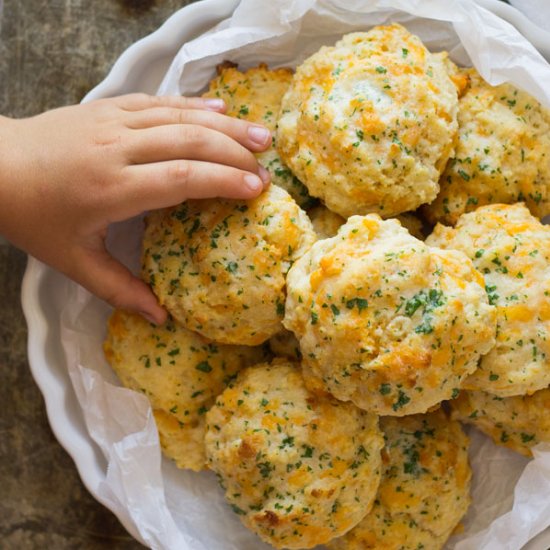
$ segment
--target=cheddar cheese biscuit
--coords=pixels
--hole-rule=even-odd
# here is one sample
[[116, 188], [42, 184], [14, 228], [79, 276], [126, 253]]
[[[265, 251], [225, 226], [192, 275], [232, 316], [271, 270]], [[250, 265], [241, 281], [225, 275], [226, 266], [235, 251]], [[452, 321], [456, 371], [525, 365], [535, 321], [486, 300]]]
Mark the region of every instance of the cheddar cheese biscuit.
[[241, 372], [236, 381], [219, 396], [214, 407], [207, 414], [206, 448], [210, 466], [219, 476], [229, 502], [244, 524], [276, 548], [310, 548], [343, 534], [361, 520], [371, 507], [380, 480], [380, 453], [383, 443], [376, 416], [330, 397], [312, 394], [306, 388], [298, 365], [284, 361], [254, 366]]
[[534, 215], [542, 217], [550, 213], [550, 109], [544, 107], [533, 97], [510, 84], [504, 84], [494, 87], [485, 82], [474, 68], [465, 72], [472, 82], [460, 101], [458, 118], [459, 128], [455, 154], [448, 164], [440, 180], [441, 190], [434, 202], [425, 208], [424, 212], [432, 223], [455, 224], [461, 214], [474, 210], [479, 206], [496, 203], [514, 203], [523, 200]]
[[441, 550], [449, 537], [469, 507], [471, 471], [468, 460], [468, 438], [463, 432], [458, 422], [449, 420], [441, 409], [430, 414], [409, 416], [402, 418], [381, 418], [381, 427], [385, 435], [386, 445], [383, 451], [383, 472], [379, 491], [372, 510], [359, 524], [344, 536], [328, 544], [329, 550]]
[[[226, 114], [263, 125], [274, 133], [280, 109], [282, 98], [289, 86], [292, 79], [292, 70], [286, 68], [270, 69], [265, 64], [261, 64], [257, 67], [241, 72], [237, 67], [230, 63], [225, 63], [218, 67], [218, 76], [209, 83], [209, 89], [203, 96], [223, 99], [227, 107]], [[314, 205], [317, 201], [310, 196], [307, 189], [282, 161], [276, 149], [276, 138], [274, 134], [271, 147], [266, 151], [255, 154], [258, 160], [271, 174], [272, 182], [286, 190], [302, 208], [306, 209]]]
[[432, 245], [461, 251], [467, 255], [484, 277], [486, 290], [490, 301], [497, 309], [497, 332], [496, 345], [481, 359], [479, 369], [463, 384], [465, 389], [485, 391], [503, 397], [533, 393], [550, 385], [550, 228], [531, 215], [528, 209], [522, 204], [510, 205], [495, 204], [478, 208], [475, 212], [462, 215], [455, 228], [437, 225], [427, 242]]
[[307, 187], [312, 195], [320, 198], [329, 209], [345, 217], [373, 212], [387, 218], [411, 210], [436, 198], [439, 176], [453, 150], [453, 142], [457, 128], [458, 93], [448, 68], [451, 63], [444, 54], [431, 54], [417, 37], [398, 24], [376, 27], [369, 32], [348, 34], [332, 47], [323, 47], [298, 67], [291, 84], [283, 99], [277, 134], [277, 147], [282, 159]]
[[256, 345], [262, 343], [281, 330], [285, 299], [285, 276], [291, 264], [309, 248], [316, 238], [310, 221], [285, 190], [272, 185], [255, 200], [243, 201], [221, 199], [189, 200], [179, 206], [153, 212], [148, 216], [143, 245], [143, 277], [151, 286], [163, 306], [184, 326], [213, 340], [228, 344]]
[[526, 456], [532, 456], [531, 448], [541, 442], [550, 442], [550, 388], [546, 388], [529, 395], [508, 397], [504, 398], [480, 391], [462, 391], [457, 399], [452, 402], [454, 417], [475, 426], [491, 437], [496, 444], [506, 446]]
[[312, 388], [323, 388], [339, 399], [352, 401], [358, 406], [382, 415], [400, 416], [422, 412], [457, 393], [464, 379], [476, 369], [479, 357], [494, 345], [495, 313], [484, 290], [483, 278], [464, 254], [430, 247], [410, 235], [397, 220], [382, 220], [378, 215], [352, 216], [335, 237], [316, 242], [310, 251], [294, 264], [287, 277], [288, 292], [284, 325], [295, 333], [300, 343], [307, 384]]
[[175, 461], [179, 467], [200, 470], [205, 467], [204, 435], [205, 431], [205, 413], [213, 404], [216, 397], [242, 368], [265, 360], [266, 355], [262, 348], [220, 345], [210, 341], [176, 324], [170, 319], [162, 326], [154, 326], [137, 314], [116, 310], [108, 321], [108, 334], [104, 344], [105, 356], [124, 386], [143, 393], [150, 401], [158, 428], [161, 444], [166, 455]]

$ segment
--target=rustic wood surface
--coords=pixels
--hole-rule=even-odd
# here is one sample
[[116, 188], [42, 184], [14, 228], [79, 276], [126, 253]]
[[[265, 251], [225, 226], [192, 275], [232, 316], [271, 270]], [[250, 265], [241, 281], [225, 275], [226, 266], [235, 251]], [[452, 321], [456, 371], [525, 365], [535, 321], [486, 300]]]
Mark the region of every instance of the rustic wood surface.
[[[26, 327], [20, 304], [21, 281], [26, 263], [26, 255], [5, 242], [0, 243], [0, 549], [127, 549], [142, 548], [127, 533], [112, 514], [92, 498], [81, 482], [73, 462], [53, 436], [46, 417], [43, 399], [30, 373], [26, 353]], [[170, 14], [191, 1], [181, 0], [28, 0], [0, 0], [0, 114], [14, 117], [27, 117], [51, 108], [78, 102], [92, 88], [103, 79], [118, 56], [132, 43], [156, 29]]]

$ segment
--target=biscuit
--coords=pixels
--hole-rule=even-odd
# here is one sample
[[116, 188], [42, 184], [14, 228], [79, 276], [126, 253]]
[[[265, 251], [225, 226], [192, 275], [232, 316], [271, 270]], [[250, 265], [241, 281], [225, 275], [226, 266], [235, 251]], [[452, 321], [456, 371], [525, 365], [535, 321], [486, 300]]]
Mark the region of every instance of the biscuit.
[[228, 344], [259, 345], [281, 330], [285, 299], [285, 276], [291, 264], [309, 248], [316, 238], [308, 217], [285, 191], [272, 185], [255, 200], [243, 201], [221, 199], [189, 200], [176, 207], [153, 212], [147, 218], [143, 245], [142, 278], [150, 284], [159, 300], [178, 322], [210, 339]]
[[538, 391], [529, 396], [516, 396], [504, 398], [480, 391], [462, 391], [457, 399], [451, 402], [454, 417], [462, 421], [475, 426], [492, 438], [496, 444], [505, 446], [526, 456], [532, 456], [532, 447], [542, 442], [550, 442], [550, 387]]
[[219, 345], [181, 327], [169, 319], [163, 326], [154, 326], [136, 314], [116, 310], [111, 316], [107, 324], [108, 333], [104, 345], [105, 356], [124, 386], [142, 393], [149, 399], [156, 421], [163, 450], [181, 468], [188, 468], [198, 471], [205, 467], [204, 436], [205, 432], [205, 413], [214, 403], [216, 397], [242, 368], [265, 360], [266, 355], [262, 348]]
[[[257, 67], [241, 72], [237, 67], [230, 63], [225, 63], [218, 67], [218, 76], [209, 83], [209, 89], [202, 97], [220, 98], [225, 101], [227, 115], [239, 118], [265, 126], [274, 133], [283, 95], [288, 88], [292, 79], [292, 70], [286, 68], [270, 69], [265, 64], [261, 64]], [[285, 189], [295, 200], [300, 207], [307, 209], [314, 205], [318, 201], [310, 196], [307, 189], [282, 161], [276, 149], [276, 138], [273, 134], [272, 146], [266, 151], [255, 154], [258, 160], [270, 173], [273, 183]]]
[[379, 491], [372, 510], [360, 523], [343, 537], [328, 543], [329, 550], [440, 550], [469, 508], [471, 471], [468, 460], [468, 438], [463, 432], [458, 422], [449, 420], [441, 410], [425, 415], [415, 415], [402, 418], [382, 418], [380, 423], [385, 435], [386, 445], [383, 451], [383, 471]]
[[496, 345], [481, 359], [479, 368], [463, 385], [464, 389], [485, 391], [503, 397], [532, 393], [550, 386], [550, 228], [531, 215], [523, 204], [509, 205], [494, 204], [478, 208], [475, 212], [463, 214], [454, 228], [437, 225], [426, 243], [448, 249], [456, 249], [466, 254], [483, 275], [490, 302], [495, 305], [497, 313], [497, 332]]
[[454, 225], [462, 213], [475, 210], [479, 206], [496, 203], [513, 203], [524, 201], [533, 215], [542, 217], [550, 213], [550, 110], [544, 107], [534, 98], [510, 84], [504, 84], [494, 87], [485, 82], [474, 68], [464, 72], [471, 79], [471, 84], [459, 102], [458, 135], [454, 157], [449, 162], [440, 181], [441, 190], [434, 202], [424, 208], [424, 213], [431, 223], [439, 222]]
[[298, 364], [278, 360], [272, 364], [262, 364], [242, 371], [236, 380], [218, 398], [215, 405], [207, 414], [206, 447], [210, 468], [218, 474], [229, 503], [245, 525], [276, 548], [310, 548], [343, 534], [354, 526], [370, 509], [379, 484], [383, 439], [378, 427], [378, 418], [372, 414], [327, 396], [316, 395], [307, 391]]
[[476, 369], [479, 357], [494, 346], [495, 324], [494, 307], [489, 305], [482, 278], [465, 254], [430, 247], [410, 235], [397, 220], [383, 220], [375, 214], [351, 217], [334, 238], [317, 241], [309, 252], [294, 264], [287, 276], [287, 298], [284, 325], [297, 336], [303, 356], [304, 373], [309, 387], [328, 391], [339, 399], [352, 401], [358, 406], [382, 415], [399, 416], [423, 412], [458, 393], [464, 379]]
[[354, 214], [377, 213], [384, 217], [391, 217], [434, 200], [439, 189], [438, 179], [453, 149], [453, 142], [457, 129], [458, 92], [449, 70], [450, 63], [445, 53], [431, 54], [417, 37], [398, 24], [376, 27], [369, 32], [347, 34], [334, 47], [324, 47], [303, 62], [297, 69], [290, 86], [283, 99], [277, 133], [277, 147], [283, 161], [307, 187], [311, 195], [320, 198], [328, 208], [346, 218]]

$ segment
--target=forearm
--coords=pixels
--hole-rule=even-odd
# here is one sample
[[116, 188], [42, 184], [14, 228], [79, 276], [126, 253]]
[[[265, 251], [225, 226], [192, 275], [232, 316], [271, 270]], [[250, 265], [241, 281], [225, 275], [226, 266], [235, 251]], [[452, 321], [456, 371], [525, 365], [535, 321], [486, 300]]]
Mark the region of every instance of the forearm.
[[16, 146], [13, 139], [15, 120], [0, 115], [0, 234], [7, 238], [15, 244], [17, 223], [16, 225], [15, 221], [22, 216], [21, 207], [17, 198], [16, 193], [22, 192], [17, 187], [15, 179], [19, 171], [17, 165], [17, 158]]
[[[18, 120], [0, 116], [0, 233], [15, 245], [31, 253], [36, 253], [34, 236], [39, 230], [43, 235], [48, 228], [40, 211], [45, 198], [41, 187], [44, 171], [40, 161], [40, 143], [36, 143], [29, 139], [31, 119]], [[42, 225], [41, 230], [36, 229], [38, 225]]]

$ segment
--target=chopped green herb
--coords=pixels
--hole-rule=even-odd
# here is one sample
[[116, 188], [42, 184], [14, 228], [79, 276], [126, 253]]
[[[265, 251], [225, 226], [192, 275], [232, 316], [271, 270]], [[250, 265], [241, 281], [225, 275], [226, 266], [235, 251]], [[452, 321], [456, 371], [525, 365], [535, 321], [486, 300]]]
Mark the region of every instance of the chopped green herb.
[[269, 476], [274, 469], [274, 465], [272, 463], [268, 462], [264, 462], [257, 465], [261, 476], [264, 478], [270, 477]]
[[367, 300], [363, 298], [352, 298], [354, 299], [347, 300], [346, 303], [346, 308], [348, 309], [352, 309], [355, 307], [357, 307], [360, 313], [363, 310], [368, 308], [368, 300]]
[[201, 361], [203, 362], [198, 363], [195, 368], [200, 371], [206, 373], [212, 372], [211, 371], [213, 370], [211, 365], [206, 361]]
[[238, 268], [238, 263], [233, 261], [232, 261], [227, 264], [226, 269], [229, 273], [234, 273]]
[[458, 172], [458, 173], [465, 181], [469, 181], [471, 178], [469, 174], [463, 170], [459, 169]]
[[234, 512], [239, 515], [246, 515], [246, 512], [240, 508], [236, 505], [235, 504], [231, 504], [231, 506]]
[[399, 390], [398, 394], [398, 398], [396, 402], [393, 403], [392, 408], [395, 412], [401, 408], [411, 401], [409, 396], [401, 390]]
[[485, 289], [488, 295], [488, 300], [490, 305], [495, 305], [499, 299], [499, 295], [495, 292], [497, 288], [496, 285], [493, 285], [489, 284], [485, 286]]

